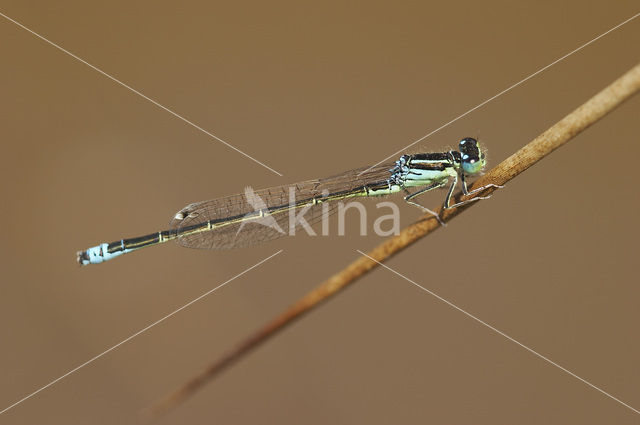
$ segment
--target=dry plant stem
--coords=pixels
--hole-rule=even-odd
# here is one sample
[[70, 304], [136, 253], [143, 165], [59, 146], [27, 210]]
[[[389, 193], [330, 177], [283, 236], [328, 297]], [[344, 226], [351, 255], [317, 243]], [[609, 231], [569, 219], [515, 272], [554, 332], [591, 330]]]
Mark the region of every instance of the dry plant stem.
[[[597, 121], [640, 90], [640, 63], [581, 106], [476, 181], [471, 189], [489, 184], [503, 185]], [[321, 284], [277, 317], [168, 396], [162, 399], [150, 409], [150, 414], [156, 416], [179, 404], [219, 373], [302, 315], [334, 295], [377, 266], [376, 262], [366, 257], [360, 257], [347, 267]], [[396, 236], [390, 238], [368, 253], [370, 257], [380, 262], [384, 261], [440, 227], [438, 222], [432, 215], [425, 215], [420, 221], [405, 228]], [[441, 211], [442, 220], [446, 222], [477, 203], [476, 201], [456, 209]], [[465, 199], [460, 193], [455, 197], [456, 203]], [[488, 189], [482, 195], [490, 194], [495, 189]]]

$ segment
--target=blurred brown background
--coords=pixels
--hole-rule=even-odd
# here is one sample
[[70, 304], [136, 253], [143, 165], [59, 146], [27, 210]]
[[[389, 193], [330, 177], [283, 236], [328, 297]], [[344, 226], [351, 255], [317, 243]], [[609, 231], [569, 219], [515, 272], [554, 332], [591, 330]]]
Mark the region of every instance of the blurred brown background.
[[[75, 250], [166, 228], [174, 212], [190, 202], [241, 192], [246, 185], [265, 187], [330, 175], [380, 160], [637, 13], [638, 1], [353, 3], [231, 2], [40, 2], [4, 0], [0, 11], [284, 174], [277, 176], [1, 17], [0, 22], [2, 167], [0, 331], [1, 410], [278, 250], [284, 253], [1, 415], [1, 424], [95, 424], [136, 423], [138, 411], [174, 388], [321, 281], [382, 240], [376, 236], [360, 237], [355, 213], [347, 237], [294, 237], [243, 250], [219, 252], [188, 250], [174, 244], [146, 249], [102, 265], [80, 268], [75, 262]], [[640, 97], [636, 97], [475, 208], [387, 264], [635, 408], [640, 408], [640, 366], [637, 248], [639, 238], [637, 174]], [[284, 424], [425, 423], [474, 424], [638, 424], [639, 415], [381, 268], [262, 347], [158, 423]], [[453, 148], [462, 136], [478, 136], [489, 148], [493, 166], [639, 62], [640, 19], [636, 19], [420, 143], [411, 152]], [[416, 209], [401, 204], [403, 226], [419, 218]], [[442, 200], [443, 192], [432, 194], [423, 202], [435, 206]], [[380, 213], [369, 201], [371, 219]]]

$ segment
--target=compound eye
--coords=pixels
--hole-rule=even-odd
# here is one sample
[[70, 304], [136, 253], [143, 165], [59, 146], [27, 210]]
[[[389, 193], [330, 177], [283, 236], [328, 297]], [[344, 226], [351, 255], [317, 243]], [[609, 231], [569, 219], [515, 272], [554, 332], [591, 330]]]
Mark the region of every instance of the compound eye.
[[477, 140], [473, 138], [469, 137], [462, 139], [459, 143], [459, 147], [461, 151], [464, 150], [472, 149], [477, 146]]
[[463, 160], [468, 159], [474, 159], [479, 160], [481, 152], [478, 146], [478, 142], [472, 138], [465, 138], [460, 141], [459, 148], [461, 155], [462, 153]]
[[462, 168], [466, 174], [472, 175], [477, 173], [481, 171], [483, 169], [484, 165], [484, 161], [479, 160], [475, 159], [468, 159], [470, 160], [463, 161], [461, 164]]

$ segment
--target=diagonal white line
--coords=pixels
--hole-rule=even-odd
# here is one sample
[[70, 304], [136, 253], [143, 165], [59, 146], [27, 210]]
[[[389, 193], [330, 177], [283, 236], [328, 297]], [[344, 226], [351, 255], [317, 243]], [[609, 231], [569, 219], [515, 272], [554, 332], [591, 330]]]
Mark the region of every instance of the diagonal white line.
[[619, 399], [608, 393], [591, 383], [539, 353], [482, 320], [445, 299], [428, 289], [422, 286], [405, 276], [371, 257], [360, 250], [356, 250], [357, 252], [373, 261], [384, 268], [401, 277], [412, 284], [450, 306], [509, 340], [514, 343], [547, 362], [551, 364], [584, 383], [603, 394], [638, 414], [640, 414], [640, 411], [625, 403]]
[[223, 283], [208, 291], [189, 302], [158, 320], [154, 322], [123, 340], [71, 370], [42, 387], [12, 404], [0, 411], [0, 415], [32, 397], [89, 364], [110, 352], [146, 331], [162, 322], [188, 307], [203, 298], [226, 285], [232, 281], [264, 263], [284, 251], [279, 249], [279, 251], [264, 259], [229, 279]]
[[282, 177], [282, 174], [263, 163], [217, 136], [206, 130], [156, 101], [140, 92], [116, 78], [110, 75], [67, 50], [32, 30], [15, 20], [0, 12], [1, 16], [49, 44], [91, 68], [106, 77], [169, 113], [205, 134], [211, 137], [237, 152], [278, 175]]
[[418, 139], [401, 149], [383, 159], [366, 170], [361, 172], [358, 176], [370, 170], [385, 161], [405, 151], [409, 148], [453, 123], [497, 98], [542, 72], [554, 65], [570, 56], [608, 34], [624, 25], [639, 16], [640, 16], [639, 12], [630, 18], [594, 38], [549, 64], [531, 74], [525, 78], [503, 90], [497, 94], [489, 98], [460, 115]]

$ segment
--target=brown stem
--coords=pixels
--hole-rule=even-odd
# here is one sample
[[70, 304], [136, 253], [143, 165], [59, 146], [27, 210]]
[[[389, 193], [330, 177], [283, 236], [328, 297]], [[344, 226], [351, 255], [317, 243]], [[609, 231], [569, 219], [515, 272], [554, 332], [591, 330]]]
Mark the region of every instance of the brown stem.
[[[426, 215], [419, 221], [402, 230], [399, 235], [391, 237], [368, 253], [375, 261], [362, 256], [318, 286], [278, 316], [169, 395], [158, 401], [148, 412], [152, 417], [156, 417], [182, 402], [219, 373], [237, 361], [253, 349], [301, 316], [347, 287], [357, 279], [378, 265], [376, 261], [383, 262], [425, 236], [441, 227], [437, 220], [431, 215]], [[640, 90], [640, 63], [614, 82], [494, 168], [475, 182], [471, 189], [489, 184], [503, 185], [597, 121]], [[440, 211], [442, 220], [447, 222], [476, 203], [470, 203], [458, 208]], [[455, 198], [457, 203], [465, 198], [459, 192]], [[488, 195], [496, 189], [487, 189], [482, 195]]]

